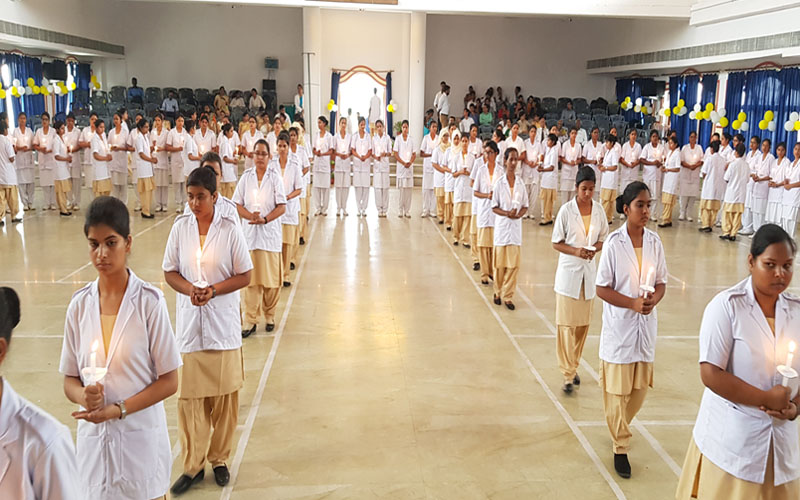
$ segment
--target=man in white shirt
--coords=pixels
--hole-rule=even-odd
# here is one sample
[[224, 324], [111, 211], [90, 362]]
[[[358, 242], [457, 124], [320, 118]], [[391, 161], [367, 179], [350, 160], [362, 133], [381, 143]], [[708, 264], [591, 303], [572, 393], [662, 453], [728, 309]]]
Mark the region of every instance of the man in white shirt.
[[465, 108], [463, 112], [463, 116], [459, 124], [459, 131], [464, 135], [468, 135], [470, 131], [472, 125], [475, 123], [473, 119], [470, 115], [469, 110]]
[[575, 121], [575, 126], [578, 130], [576, 139], [578, 143], [582, 146], [588, 141], [586, 130], [582, 128], [582, 124], [580, 119]]
[[374, 88], [374, 95], [371, 97], [369, 106], [368, 121], [370, 133], [372, 135], [374, 135], [376, 122], [380, 119], [381, 113], [381, 99], [377, 95], [377, 88]]
[[170, 91], [167, 98], [164, 99], [161, 105], [161, 110], [171, 121], [173, 125], [178, 114], [179, 108], [179, 104], [175, 97], [175, 93], [172, 91]]
[[433, 109], [436, 117], [438, 117], [439, 109], [439, 101], [440, 97], [444, 94], [445, 89], [447, 85], [445, 81], [440, 81], [440, 90], [435, 94], [433, 102]]
[[297, 84], [297, 93], [294, 97], [294, 101], [295, 111], [294, 117], [295, 121], [299, 118], [303, 118], [304, 114], [304, 90], [302, 84]]
[[438, 107], [439, 117], [441, 126], [441, 130], [445, 130], [448, 126], [449, 122], [450, 107], [449, 98], [450, 89], [449, 85], [445, 85], [443, 93], [439, 96]]

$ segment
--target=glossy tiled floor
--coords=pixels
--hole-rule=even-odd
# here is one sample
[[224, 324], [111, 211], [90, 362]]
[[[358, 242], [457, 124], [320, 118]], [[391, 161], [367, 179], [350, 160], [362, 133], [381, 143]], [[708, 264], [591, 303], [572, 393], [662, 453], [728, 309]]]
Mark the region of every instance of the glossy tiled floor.
[[[716, 292], [745, 276], [746, 243], [722, 243], [716, 236], [700, 235], [689, 222], [662, 232], [671, 281], [661, 307], [655, 384], [636, 423], [631, 454], [633, 478], [625, 481], [614, 474], [610, 439], [604, 423], [596, 377], [600, 303], [595, 303], [595, 315], [580, 372], [585, 383], [575, 395], [563, 396], [555, 357], [553, 277], [557, 255], [549, 244], [550, 232], [526, 221], [516, 312], [490, 304], [491, 289], [478, 285], [466, 250], [451, 245], [447, 231], [429, 219], [418, 219], [421, 192], [414, 192], [414, 219], [378, 219], [372, 207], [366, 219], [313, 218], [310, 238], [294, 276], [295, 285], [281, 293], [279, 324], [274, 337], [262, 331], [245, 341], [246, 385], [242, 393], [239, 432], [231, 465], [234, 479], [228, 489], [217, 488], [209, 474], [203, 484], [185, 496], [192, 499], [311, 498], [434, 498], [451, 499], [498, 498], [672, 498], [701, 393], [697, 367], [697, 329], [704, 306]], [[57, 370], [65, 311], [73, 291], [96, 275], [88, 263], [80, 211], [70, 219], [59, 218], [56, 212], [32, 212], [22, 224], [0, 229], [0, 282], [17, 288], [23, 300], [23, 318], [2, 371], [19, 392], [74, 428]], [[162, 286], [174, 317], [174, 294], [163, 281], [160, 265], [173, 214], [146, 221], [133, 217], [135, 238], [130, 265], [139, 276]], [[170, 433], [176, 443], [176, 400], [167, 400]]]

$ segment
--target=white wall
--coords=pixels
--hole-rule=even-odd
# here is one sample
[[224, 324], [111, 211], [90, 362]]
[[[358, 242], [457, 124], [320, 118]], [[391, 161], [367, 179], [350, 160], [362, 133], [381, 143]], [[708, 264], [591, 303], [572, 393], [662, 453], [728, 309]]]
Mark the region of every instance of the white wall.
[[517, 18], [476, 16], [428, 15], [427, 25], [426, 84], [426, 108], [431, 107], [434, 94], [438, 90], [440, 81], [445, 80], [451, 87], [450, 103], [460, 114], [463, 97], [469, 85], [474, 85], [477, 92], [482, 95], [489, 86], [502, 86], [505, 93], [512, 95], [515, 86], [520, 84], [524, 95], [548, 96], [585, 97], [590, 100], [599, 96], [610, 97], [615, 92], [614, 79], [606, 76], [586, 75], [586, 60], [602, 56], [607, 30], [618, 25], [620, 21], [603, 19]]
[[261, 91], [261, 80], [269, 76], [264, 64], [264, 57], [278, 57], [280, 69], [275, 72], [279, 103], [292, 101], [298, 83], [302, 82], [302, 12], [299, 8], [247, 6], [241, 7], [222, 6], [199, 3], [187, 4], [139, 2], [120, 2], [115, 10], [117, 18], [125, 20], [117, 26], [126, 49], [125, 72], [109, 70], [108, 85], [128, 85], [131, 77], [137, 77], [140, 86], [168, 86], [212, 89], [224, 84], [227, 89], [237, 88], [247, 90], [254, 87]]
[[121, 44], [115, 26], [107, 20], [112, 19], [120, 2], [104, 0], [0, 0], [0, 18], [5, 21], [56, 31], [115, 44]]
[[375, 70], [393, 70], [392, 81], [393, 97], [400, 109], [394, 116], [395, 122], [408, 117], [409, 47], [410, 14], [404, 13], [392, 13], [322, 9], [322, 45], [320, 68], [321, 73], [320, 85], [323, 105], [329, 101], [331, 93], [330, 82], [332, 68], [347, 69], [357, 65], [365, 65]]

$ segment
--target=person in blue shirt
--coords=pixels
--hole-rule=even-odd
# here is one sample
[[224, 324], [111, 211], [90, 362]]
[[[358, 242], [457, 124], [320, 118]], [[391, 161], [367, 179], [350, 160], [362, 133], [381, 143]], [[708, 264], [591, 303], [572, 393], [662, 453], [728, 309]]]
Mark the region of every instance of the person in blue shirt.
[[143, 105], [144, 92], [142, 88], [137, 86], [137, 78], [133, 77], [131, 81], [132, 86], [128, 88], [127, 95], [127, 99], [129, 103], [138, 103]]

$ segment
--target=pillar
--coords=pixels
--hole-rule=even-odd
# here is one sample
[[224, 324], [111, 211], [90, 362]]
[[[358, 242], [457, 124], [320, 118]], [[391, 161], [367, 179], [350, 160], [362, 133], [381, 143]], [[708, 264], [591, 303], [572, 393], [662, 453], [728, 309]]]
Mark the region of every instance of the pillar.
[[305, 118], [306, 130], [312, 136], [317, 129], [316, 119], [320, 114], [323, 90], [320, 84], [320, 67], [322, 44], [321, 8], [317, 7], [303, 7], [303, 52], [302, 56], [304, 97], [305, 105]]
[[[410, 126], [410, 133], [417, 141], [421, 141], [423, 134], [423, 122], [425, 107], [424, 97], [425, 83], [426, 28], [426, 12], [412, 12], [410, 22], [410, 36], [408, 98], [408, 118]], [[398, 103], [401, 107], [403, 103]]]

